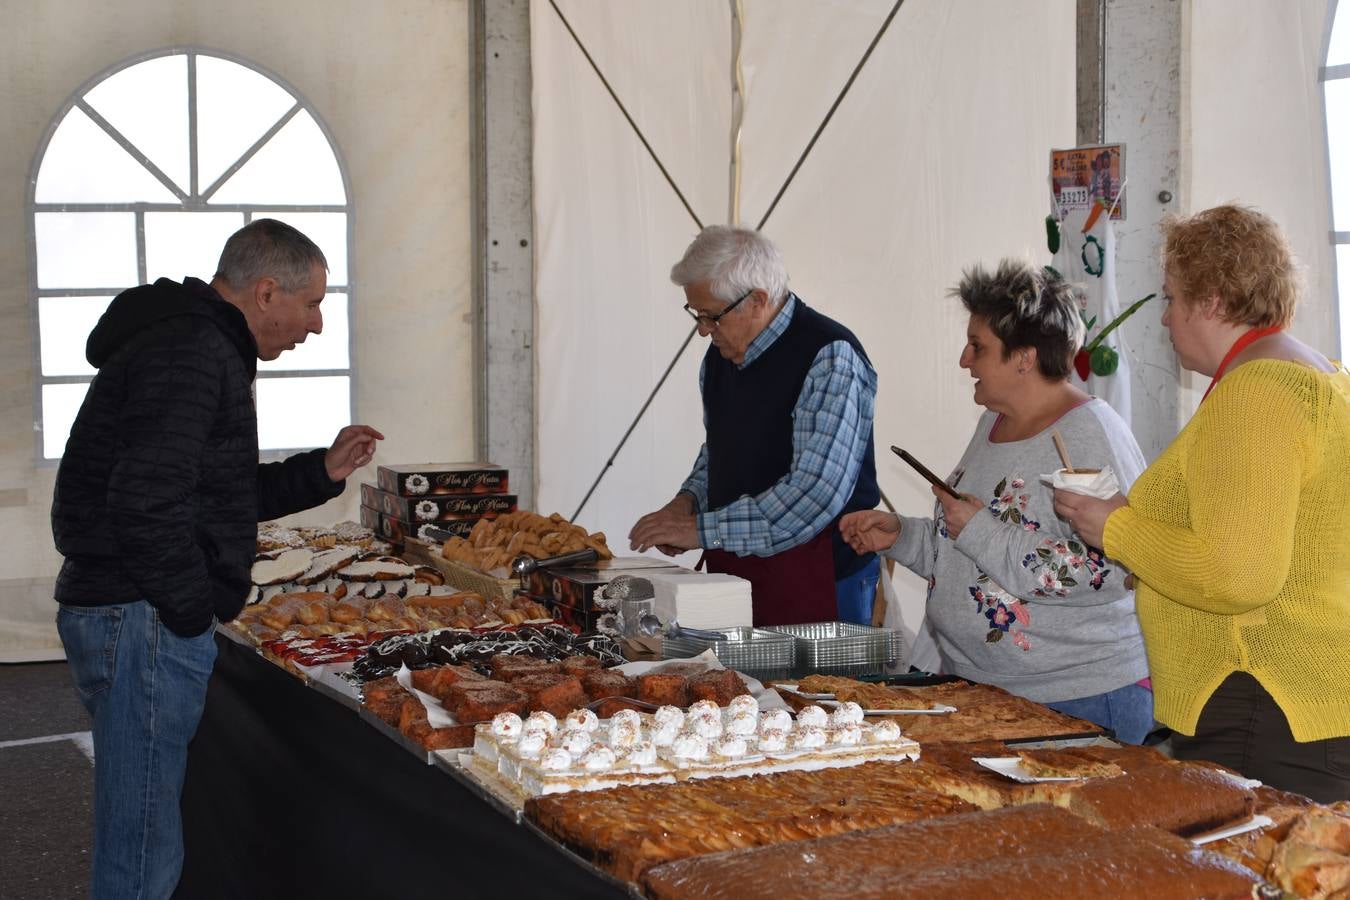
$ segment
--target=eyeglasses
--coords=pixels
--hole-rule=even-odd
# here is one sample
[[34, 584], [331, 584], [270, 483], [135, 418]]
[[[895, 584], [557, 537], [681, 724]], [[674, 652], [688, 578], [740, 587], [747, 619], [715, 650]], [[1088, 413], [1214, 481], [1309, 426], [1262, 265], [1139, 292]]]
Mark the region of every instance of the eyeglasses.
[[696, 322], [700, 326], [712, 329], [716, 327], [721, 319], [733, 310], [754, 292], [752, 288], [716, 315], [700, 314], [687, 303], [682, 307]]

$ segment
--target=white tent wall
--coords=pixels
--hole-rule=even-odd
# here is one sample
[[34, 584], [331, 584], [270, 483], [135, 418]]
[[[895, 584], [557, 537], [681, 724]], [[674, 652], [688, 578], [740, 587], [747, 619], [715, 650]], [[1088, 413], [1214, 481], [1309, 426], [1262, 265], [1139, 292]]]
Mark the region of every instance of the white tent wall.
[[[978, 415], [968, 377], [957, 366], [967, 320], [959, 302], [945, 297], [966, 266], [1013, 254], [1045, 263], [1048, 148], [1073, 145], [1075, 130], [1074, 1], [1029, 4], [905, 3], [764, 229], [783, 249], [794, 291], [859, 334], [879, 373], [876, 433], [878, 478], [885, 493], [906, 514], [927, 514], [933, 503], [927, 487], [885, 448], [900, 443], [944, 475], [959, 456]], [[697, 231], [546, 1], [532, 4], [538, 331], [538, 494], [542, 511], [572, 512], [691, 326], [667, 272]], [[727, 221], [731, 64], [728, 2], [599, 4], [558, 0], [562, 10], [705, 223]], [[892, 3], [752, 0], [744, 4], [743, 67], [746, 79], [742, 224], [757, 223], [884, 19]], [[703, 436], [696, 373], [707, 342], [696, 338], [579, 519], [620, 545], [636, 517], [668, 501], [688, 472]], [[922, 589], [916, 578], [901, 583], [910, 599]]]
[[[464, 0], [299, 0], [282, 4], [254, 0], [214, 3], [171, 0], [121, 0], [114, 4], [64, 0], [0, 0], [0, 116], [8, 132], [0, 152], [0, 418], [0, 526], [6, 541], [0, 560], [0, 661], [59, 656], [51, 588], [60, 561], [52, 546], [48, 517], [56, 467], [34, 463], [34, 329], [28, 300], [26, 187], [35, 153], [52, 116], [81, 84], [110, 65], [157, 48], [190, 45], [237, 54], [279, 74], [311, 102], [329, 126], [348, 169], [354, 213], [353, 279], [354, 389], [356, 415], [389, 435], [379, 454], [383, 460], [469, 459], [474, 453], [471, 294], [468, 17]], [[373, 480], [373, 469], [355, 473], [343, 497], [298, 518], [308, 522], [330, 522], [358, 515], [358, 481]]]
[[[1183, 59], [1183, 207], [1195, 211], [1231, 201], [1257, 206], [1282, 226], [1305, 269], [1305, 293], [1291, 332], [1333, 358], [1350, 353], [1350, 348], [1338, 348], [1335, 282], [1335, 253], [1329, 237], [1331, 222], [1322, 87], [1318, 79], [1329, 23], [1329, 0], [1288, 0], [1276, 4], [1261, 0], [1191, 0], [1187, 29], [1189, 54]], [[1182, 376], [1181, 420], [1189, 418], [1209, 380], [1202, 377]]]

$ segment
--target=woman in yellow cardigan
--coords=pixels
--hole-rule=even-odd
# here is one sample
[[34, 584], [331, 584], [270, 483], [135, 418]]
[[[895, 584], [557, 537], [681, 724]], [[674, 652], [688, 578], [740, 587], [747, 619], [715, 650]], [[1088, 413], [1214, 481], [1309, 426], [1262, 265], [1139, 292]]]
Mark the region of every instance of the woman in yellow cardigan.
[[1216, 760], [1275, 787], [1300, 792], [1323, 802], [1350, 799], [1350, 372], [1286, 333], [1300, 292], [1297, 268], [1279, 228], [1267, 217], [1246, 207], [1224, 206], [1164, 222], [1164, 282], [1168, 303], [1163, 319], [1182, 367], [1214, 378], [1198, 410], [1176, 439], [1135, 482], [1128, 496], [1102, 501], [1058, 490], [1055, 509], [1081, 536], [1135, 572], [1138, 613], [1148, 652], [1158, 720], [1172, 728], [1175, 756]]

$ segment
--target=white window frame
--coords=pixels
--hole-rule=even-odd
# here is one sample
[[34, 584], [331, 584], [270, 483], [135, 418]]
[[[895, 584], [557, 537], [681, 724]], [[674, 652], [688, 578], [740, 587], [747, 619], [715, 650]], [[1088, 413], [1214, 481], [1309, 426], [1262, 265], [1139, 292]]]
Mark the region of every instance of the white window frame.
[[[245, 224], [271, 213], [342, 212], [346, 217], [347, 274], [344, 285], [328, 287], [327, 293], [347, 295], [348, 359], [347, 368], [259, 371], [256, 379], [337, 376], [348, 377], [350, 421], [356, 422], [356, 351], [355, 328], [356, 278], [353, 248], [355, 207], [347, 165], [327, 123], [299, 91], [279, 75], [249, 59], [228, 52], [196, 46], [175, 46], [144, 52], [110, 66], [86, 81], [72, 94], [51, 119], [34, 155], [26, 196], [30, 305], [34, 384], [34, 456], [37, 467], [57, 467], [62, 457], [45, 457], [43, 442], [43, 385], [92, 382], [94, 375], [44, 375], [42, 371], [39, 308], [39, 298], [105, 296], [113, 297], [134, 285], [71, 289], [38, 287], [36, 215], [45, 212], [133, 212], [136, 220], [137, 285], [147, 282], [146, 247], [144, 225], [146, 212], [242, 212]], [[85, 95], [106, 79], [137, 64], [175, 54], [187, 56], [190, 187], [186, 194], [84, 101]], [[77, 106], [87, 114], [171, 192], [180, 198], [180, 203], [37, 203], [36, 198], [37, 179], [51, 140], [71, 109]], [[269, 79], [292, 96], [295, 104], [211, 185], [198, 185], [196, 57], [209, 56], [240, 65]], [[309, 114], [324, 136], [341, 176], [346, 202], [339, 205], [238, 203], [213, 205], [209, 199], [283, 127], [302, 111]], [[309, 447], [262, 449], [260, 461], [277, 460]], [[195, 273], [208, 280], [213, 273]]]
[[[1342, 11], [1338, 0], [1328, 0], [1328, 9], [1321, 58], [1323, 63], [1319, 68], [1319, 97], [1323, 113], [1323, 145], [1327, 162], [1327, 211], [1332, 249], [1330, 264], [1332, 268], [1331, 291], [1334, 334], [1338, 347], [1337, 357], [1344, 361], [1350, 352], [1350, 309], [1345, 308], [1350, 302], [1350, 297], [1342, 297], [1339, 288], [1338, 248], [1343, 245], [1350, 245], [1350, 231], [1336, 231], [1333, 194], [1334, 188], [1331, 178], [1331, 156], [1329, 140], [1329, 112], [1326, 105], [1325, 84], [1330, 81], [1350, 79], [1350, 62], [1331, 66], [1326, 65], [1331, 47], [1331, 40], [1338, 13]], [[1343, 10], [1350, 17], [1350, 6]]]

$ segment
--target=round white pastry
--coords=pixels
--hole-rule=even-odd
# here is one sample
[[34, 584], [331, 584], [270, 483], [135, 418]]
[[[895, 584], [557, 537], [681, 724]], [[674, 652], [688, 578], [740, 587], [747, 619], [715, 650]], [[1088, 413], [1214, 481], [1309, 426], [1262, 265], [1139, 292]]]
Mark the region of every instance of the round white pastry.
[[515, 712], [505, 712], [495, 715], [491, 725], [491, 733], [496, 737], [507, 740], [517, 740], [523, 733], [523, 724], [521, 719]]
[[824, 727], [828, 722], [828, 715], [824, 709], [816, 705], [808, 705], [799, 710], [796, 717], [797, 727]]
[[758, 738], [758, 749], [763, 752], [781, 752], [787, 749], [787, 734], [783, 729], [773, 728], [762, 730]]
[[706, 738], [715, 738], [722, 734], [724, 727], [719, 714], [715, 719], [702, 714], [702, 716], [693, 717], [687, 722], [686, 730], [700, 735]]
[[735, 735], [751, 735], [757, 733], [759, 722], [757, 716], [750, 712], [742, 711], [736, 713], [730, 717], [726, 725], [726, 731]]
[[759, 730], [763, 732], [769, 730], [789, 731], [793, 726], [793, 720], [788, 710], [781, 708], [765, 710], [760, 713], [760, 721]]
[[655, 745], [650, 741], [642, 741], [629, 748], [624, 757], [627, 764], [634, 766], [650, 766], [655, 764], [657, 758]]
[[631, 747], [641, 741], [641, 726], [629, 720], [611, 720], [609, 730], [609, 743], [612, 747], [619, 748]]
[[539, 763], [541, 769], [552, 771], [565, 771], [572, 768], [572, 755], [567, 751], [561, 748], [553, 748], [544, 752]]
[[669, 705], [659, 707], [654, 714], [654, 722], [658, 726], [673, 722], [678, 727], [682, 727], [685, 720], [685, 715], [683, 711], [677, 707]]
[[757, 700], [752, 695], [744, 694], [732, 698], [727, 707], [728, 713], [731, 717], [741, 713], [747, 713], [758, 716], [759, 711], [759, 705]]
[[547, 746], [548, 734], [541, 730], [531, 730], [523, 733], [516, 746], [516, 750], [521, 756], [530, 757], [536, 756], [543, 752]]
[[572, 710], [565, 718], [565, 728], [576, 729], [592, 732], [598, 727], [599, 720], [594, 711], [584, 708]]
[[862, 740], [862, 730], [859, 724], [848, 724], [832, 728], [829, 735], [831, 744], [839, 746], [854, 746], [860, 744]]
[[580, 729], [568, 729], [556, 738], [555, 745], [574, 755], [584, 752], [593, 741], [591, 733]]
[[871, 726], [869, 737], [872, 743], [891, 743], [899, 740], [901, 736], [901, 729], [895, 721], [888, 719], [882, 719]]
[[404, 486], [409, 495], [418, 495], [426, 493], [430, 486], [429, 480], [424, 475], [418, 474], [411, 474], [405, 481]]
[[792, 741], [793, 747], [799, 749], [812, 749], [824, 746], [827, 740], [825, 732], [822, 727], [814, 726], [799, 727], [793, 736]]
[[589, 771], [603, 771], [613, 768], [617, 760], [617, 756], [611, 748], [599, 743], [593, 743], [580, 755], [578, 762], [583, 768]]
[[672, 755], [681, 759], [701, 760], [707, 757], [708, 751], [708, 741], [702, 736], [696, 733], [685, 732], [676, 737], [671, 746]]
[[622, 709], [615, 713], [609, 720], [611, 729], [619, 722], [630, 722], [633, 727], [640, 728], [642, 723], [641, 715], [633, 709]]
[[735, 758], [745, 756], [748, 751], [747, 743], [744, 738], [735, 736], [728, 736], [720, 740], [716, 745], [716, 753], [722, 757]]
[[531, 730], [540, 729], [550, 735], [554, 734], [557, 730], [557, 719], [550, 713], [543, 710], [532, 712], [525, 721], [524, 726], [524, 730]]
[[653, 732], [653, 742], [658, 746], [670, 746], [681, 733], [682, 723], [678, 723], [673, 721], [668, 721], [664, 723], [658, 723]]
[[439, 509], [435, 502], [428, 500], [424, 500], [417, 503], [414, 510], [416, 518], [420, 520], [435, 520], [439, 514]]
[[844, 701], [830, 714], [829, 725], [836, 727], [860, 724], [864, 719], [864, 712], [858, 703], [851, 701]]
[[717, 718], [720, 722], [721, 716], [721, 708], [714, 702], [706, 699], [697, 701], [689, 706], [687, 719], [701, 718]]

